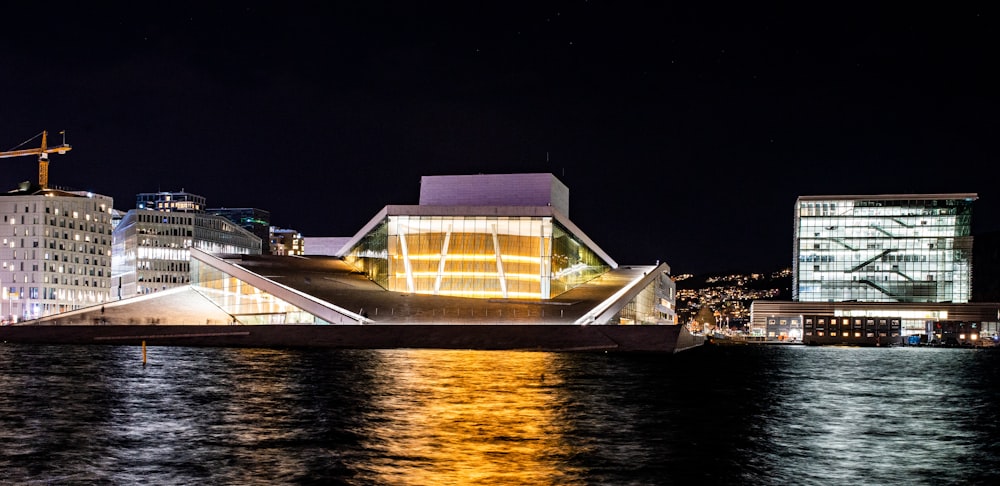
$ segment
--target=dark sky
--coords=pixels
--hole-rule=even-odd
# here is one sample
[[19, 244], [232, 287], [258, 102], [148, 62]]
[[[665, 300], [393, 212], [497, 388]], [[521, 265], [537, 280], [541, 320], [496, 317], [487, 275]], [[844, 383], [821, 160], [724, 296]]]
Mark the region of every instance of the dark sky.
[[[787, 6], [702, 2], [541, 1], [467, 2], [363, 2], [28, 2], [0, 7], [0, 152], [44, 131], [66, 130], [72, 152], [52, 156], [49, 184], [111, 195], [118, 209], [134, 208], [135, 193], [185, 190], [207, 197], [209, 206], [256, 207], [272, 211], [272, 223], [311, 236], [351, 236], [385, 204], [416, 204], [421, 175], [552, 172], [570, 188], [571, 220], [621, 264], [670, 263], [674, 272], [767, 271], [790, 265], [793, 204], [798, 195], [977, 192], [974, 232], [1000, 231], [997, 161], [997, 66], [1000, 31], [996, 7], [971, 3], [796, 2]], [[0, 187], [38, 178], [35, 157], [0, 158]]]

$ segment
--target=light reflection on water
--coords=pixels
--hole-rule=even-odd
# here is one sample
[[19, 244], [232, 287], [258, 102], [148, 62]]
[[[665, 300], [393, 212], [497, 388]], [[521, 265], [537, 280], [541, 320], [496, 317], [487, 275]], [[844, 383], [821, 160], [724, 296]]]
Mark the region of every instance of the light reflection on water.
[[149, 348], [149, 364], [143, 367], [139, 348], [112, 346], [0, 346], [0, 484], [350, 484], [431, 485], [442, 484], [837, 484], [987, 484], [1000, 466], [1000, 352], [959, 349], [897, 348], [732, 347], [706, 348], [672, 356], [409, 350], [370, 351]]
[[565, 433], [557, 411], [561, 408], [558, 390], [562, 379], [553, 372], [553, 354], [522, 352], [488, 353], [465, 351], [441, 351], [433, 353], [433, 359], [423, 359], [425, 352], [393, 351], [379, 354], [382, 362], [373, 383], [375, 392], [372, 397], [374, 412], [370, 419], [382, 423], [382, 433], [363, 442], [363, 447], [376, 453], [370, 467], [371, 479], [383, 484], [432, 484], [446, 477], [451, 484], [561, 484], [580, 478], [581, 472], [566, 463], [573, 446], [563, 440]]
[[997, 400], [1000, 396], [997, 351], [931, 348], [841, 348], [788, 348], [777, 364], [783, 368], [787, 378], [780, 381], [784, 388], [771, 391], [777, 405], [768, 408], [761, 433], [755, 440], [754, 450], [766, 452], [765, 461], [792, 470], [797, 484], [984, 484], [1000, 475], [996, 453], [1000, 452]]

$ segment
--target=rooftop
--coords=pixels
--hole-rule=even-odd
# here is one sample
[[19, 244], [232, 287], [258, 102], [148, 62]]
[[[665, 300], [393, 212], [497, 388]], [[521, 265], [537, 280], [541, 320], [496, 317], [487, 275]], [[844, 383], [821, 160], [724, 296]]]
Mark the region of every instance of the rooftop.
[[[367, 317], [375, 324], [436, 323], [447, 324], [535, 324], [539, 323], [570, 324], [607, 310], [602, 304], [630, 299], [627, 291], [643, 287], [631, 284], [649, 275], [657, 266], [622, 266], [552, 299], [544, 301], [505, 299], [477, 299], [457, 297], [410, 294], [385, 290], [338, 258], [326, 256], [297, 257], [268, 255], [234, 255], [223, 258], [228, 262], [285, 287]], [[230, 322], [232, 318], [189, 285], [175, 289], [109, 303], [102, 306], [94, 306], [29, 322], [44, 324], [91, 324], [98, 321], [113, 324], [221, 324]]]

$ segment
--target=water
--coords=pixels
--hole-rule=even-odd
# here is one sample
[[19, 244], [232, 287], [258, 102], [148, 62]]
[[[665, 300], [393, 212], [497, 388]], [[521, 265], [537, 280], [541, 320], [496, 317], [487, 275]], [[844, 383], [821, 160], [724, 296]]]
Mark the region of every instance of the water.
[[753, 485], [988, 484], [1000, 476], [1000, 352], [968, 349], [755, 346], [707, 347], [673, 356], [417, 350], [361, 351], [313, 350], [263, 350], [151, 347], [144, 366], [140, 348], [113, 346], [35, 346], [2, 344], [0, 352], [0, 482], [7, 484], [298, 484], [410, 485], [723, 484]]

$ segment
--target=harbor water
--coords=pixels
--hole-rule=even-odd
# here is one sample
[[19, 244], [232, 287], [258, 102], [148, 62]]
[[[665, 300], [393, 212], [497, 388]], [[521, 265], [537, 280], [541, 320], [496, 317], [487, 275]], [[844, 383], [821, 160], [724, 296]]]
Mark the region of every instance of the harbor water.
[[579, 484], [638, 485], [701, 484], [759, 485], [990, 484], [1000, 477], [1000, 352], [992, 350], [903, 347], [707, 346], [675, 355], [424, 350], [286, 350], [162, 347], [141, 348], [132, 346], [43, 346], [0, 344], [0, 484], [155, 484], [556, 485]]

